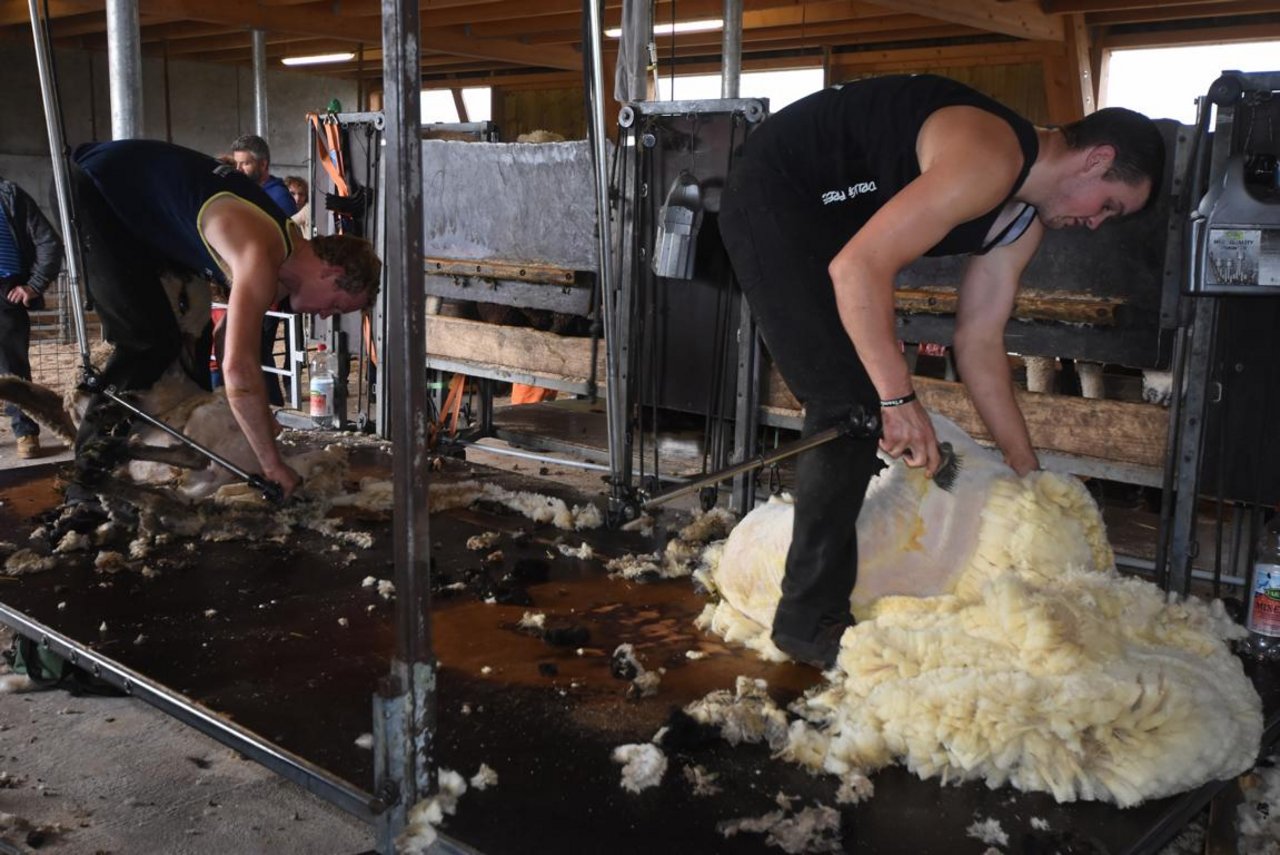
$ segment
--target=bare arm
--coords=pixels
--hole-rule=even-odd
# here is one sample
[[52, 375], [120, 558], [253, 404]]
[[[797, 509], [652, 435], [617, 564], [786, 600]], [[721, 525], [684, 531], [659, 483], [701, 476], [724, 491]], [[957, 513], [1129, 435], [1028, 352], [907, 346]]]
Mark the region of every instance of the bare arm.
[[278, 231], [270, 221], [254, 212], [245, 210], [244, 202], [228, 199], [211, 204], [202, 223], [205, 237], [231, 269], [232, 283], [227, 312], [223, 323], [224, 341], [221, 365], [228, 401], [236, 420], [255, 454], [266, 478], [280, 484], [287, 497], [297, 487], [300, 478], [282, 459], [274, 439], [279, 428], [270, 411], [261, 369], [261, 331], [263, 316], [279, 295], [278, 270], [284, 258], [284, 248]]
[[1012, 311], [1020, 276], [1034, 254], [1043, 235], [1044, 228], [1037, 219], [1024, 235], [1012, 244], [971, 259], [959, 290], [955, 337], [955, 355], [958, 368], [978, 412], [1002, 451], [1007, 463], [1021, 476], [1040, 467], [1023, 416], [1016, 402], [1004, 338], [1004, 330]]
[[[910, 372], [898, 344], [894, 316], [894, 279], [898, 271], [937, 244], [951, 229], [992, 209], [1006, 197], [1021, 163], [1016, 140], [1006, 122], [974, 108], [949, 108], [927, 121], [917, 148], [923, 173], [884, 205], [842, 248], [828, 266], [841, 321], [882, 401], [912, 392]], [[906, 454], [907, 465], [922, 466], [932, 476], [940, 460], [932, 425], [922, 405], [915, 402], [882, 410], [884, 433], [880, 447], [894, 458]]]

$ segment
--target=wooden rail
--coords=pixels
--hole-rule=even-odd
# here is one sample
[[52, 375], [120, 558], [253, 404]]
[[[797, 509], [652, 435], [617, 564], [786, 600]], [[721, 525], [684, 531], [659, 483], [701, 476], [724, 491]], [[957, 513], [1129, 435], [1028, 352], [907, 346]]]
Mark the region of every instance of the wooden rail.
[[[1169, 412], [1160, 406], [1134, 402], [1092, 399], [1018, 391], [1017, 396], [1036, 449], [1154, 470], [1164, 466]], [[581, 381], [589, 376], [591, 364], [590, 339], [563, 337], [527, 328], [508, 327], [431, 315], [427, 320], [427, 348], [431, 356], [498, 367], [565, 382]], [[991, 440], [963, 385], [917, 376], [913, 383], [928, 409], [949, 417], [981, 442]], [[800, 406], [775, 370], [770, 372], [761, 395], [762, 404], [776, 414], [800, 415]], [[606, 384], [604, 347], [597, 353], [596, 374], [599, 385]]]
[[[1020, 320], [1052, 321], [1100, 326], [1114, 326], [1116, 322], [1116, 308], [1124, 304], [1122, 300], [1088, 294], [1049, 292], [1020, 289], [1016, 298], [1012, 318]], [[954, 288], [949, 286], [926, 286], [914, 288], [900, 288], [895, 291], [895, 306], [898, 311], [910, 314], [955, 314], [959, 296]]]

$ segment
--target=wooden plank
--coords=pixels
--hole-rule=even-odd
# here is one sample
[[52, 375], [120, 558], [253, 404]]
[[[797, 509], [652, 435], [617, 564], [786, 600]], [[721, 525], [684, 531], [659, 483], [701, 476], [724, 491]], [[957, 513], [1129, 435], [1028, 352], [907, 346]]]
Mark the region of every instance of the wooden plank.
[[[426, 326], [426, 349], [430, 357], [478, 363], [502, 369], [575, 382], [585, 382], [591, 375], [591, 339], [583, 337], [565, 337], [529, 328], [512, 327], [441, 316], [428, 316]], [[605, 351], [601, 345], [596, 360], [596, 378], [601, 385], [605, 380]]]
[[871, 0], [876, 4], [899, 11], [912, 12], [941, 20], [1020, 38], [1061, 42], [1064, 38], [1064, 27], [1060, 18], [1041, 11], [1040, 5], [1030, 0]]
[[[1205, 0], [1043, 0], [1042, 4], [1046, 12], [1052, 14], [1103, 12], [1121, 9], [1137, 9], [1144, 8], [1151, 9], [1203, 3]], [[1219, 5], [1227, 6], [1227, 0], [1223, 0]]]
[[1154, 20], [1178, 20], [1225, 17], [1247, 16], [1273, 13], [1278, 10], [1275, 0], [1247, 0], [1247, 2], [1197, 2], [1190, 5], [1165, 5], [1157, 8], [1135, 9], [1121, 9], [1103, 12], [1092, 12], [1088, 14], [1088, 23], [1092, 26], [1110, 26], [1137, 23], [1148, 23]]
[[1068, 65], [1073, 71], [1079, 116], [1089, 115], [1097, 109], [1098, 91], [1096, 87], [1096, 78], [1091, 61], [1091, 37], [1083, 14], [1065, 16]]
[[[1114, 326], [1116, 322], [1116, 308], [1125, 302], [1117, 298], [1058, 292], [1046, 292], [1033, 289], [1019, 289], [1012, 317], [1018, 320], [1046, 320], [1089, 324], [1097, 326]], [[954, 314], [958, 303], [958, 294], [954, 288], [947, 286], [895, 289], [895, 306], [898, 311], [916, 314]]]
[[543, 264], [516, 262], [506, 262], [491, 260], [480, 261], [425, 257], [425, 267], [427, 274], [471, 276], [486, 278], [515, 280], [542, 283], [550, 283], [568, 286], [575, 284], [577, 273], [572, 270]]
[[[1016, 395], [1036, 450], [1092, 458], [1113, 463], [1153, 468], [1163, 467], [1165, 460], [1169, 411], [1157, 405], [1033, 393], [1017, 390]], [[916, 391], [927, 408], [951, 419], [979, 441], [990, 442], [991, 438], [962, 384], [916, 376], [913, 380]], [[776, 413], [799, 412], [800, 406], [775, 369], [766, 379], [762, 401]]]
[[1076, 81], [1073, 63], [1069, 59], [1065, 50], [1060, 54], [1049, 54], [1045, 56], [1043, 63], [1044, 84], [1048, 114], [1047, 123], [1058, 125], [1066, 124], [1081, 118], [1078, 86], [1074, 85]]
[[1225, 26], [1189, 27], [1185, 29], [1119, 33], [1107, 32], [1101, 39], [1101, 47], [1105, 49], [1160, 47], [1266, 41], [1280, 38], [1280, 15], [1259, 16], [1257, 23]]

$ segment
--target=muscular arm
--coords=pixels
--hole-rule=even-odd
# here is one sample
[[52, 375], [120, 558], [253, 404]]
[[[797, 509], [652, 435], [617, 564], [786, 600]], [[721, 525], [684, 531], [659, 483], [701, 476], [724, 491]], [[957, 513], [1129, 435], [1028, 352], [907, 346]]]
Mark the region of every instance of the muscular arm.
[[[980, 215], [999, 204], [1009, 192], [1022, 160], [1013, 132], [1005, 122], [976, 108], [956, 107], [937, 112], [925, 124], [916, 147], [923, 173], [884, 205], [843, 247], [829, 265], [839, 316], [881, 400], [900, 397], [912, 390], [910, 372], [898, 345], [894, 315], [894, 279], [898, 271], [939, 242], [954, 227]], [[918, 402], [882, 410], [884, 431], [880, 447], [895, 458], [906, 453], [908, 465], [923, 466], [931, 476], [939, 462], [936, 438], [924, 409]]]
[[1023, 416], [1016, 402], [1004, 339], [1004, 329], [1012, 311], [1020, 275], [1035, 252], [1043, 235], [1043, 227], [1037, 219], [1024, 235], [1013, 244], [995, 249], [987, 255], [974, 257], [967, 267], [959, 292], [954, 345], [957, 366], [978, 412], [1002, 451], [1008, 464], [1021, 476], [1040, 467]]
[[221, 365], [228, 401], [234, 416], [255, 454], [265, 477], [280, 484], [287, 495], [298, 485], [299, 477], [282, 459], [274, 439], [278, 427], [270, 412], [261, 369], [261, 328], [263, 316], [279, 295], [278, 270], [284, 258], [284, 249], [278, 229], [268, 220], [235, 199], [222, 199], [210, 205], [202, 222], [202, 230], [209, 243], [231, 269], [232, 285], [223, 327], [224, 341]]

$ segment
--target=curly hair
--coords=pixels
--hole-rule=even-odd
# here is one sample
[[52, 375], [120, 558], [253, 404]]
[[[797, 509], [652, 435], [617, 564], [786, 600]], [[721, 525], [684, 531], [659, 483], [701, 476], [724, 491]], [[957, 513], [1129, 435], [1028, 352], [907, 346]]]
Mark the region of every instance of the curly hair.
[[379, 290], [381, 271], [381, 262], [369, 241], [354, 236], [338, 234], [317, 236], [310, 242], [315, 253], [323, 262], [342, 268], [342, 273], [337, 280], [338, 289], [353, 294], [367, 294], [368, 304], [372, 304]]

